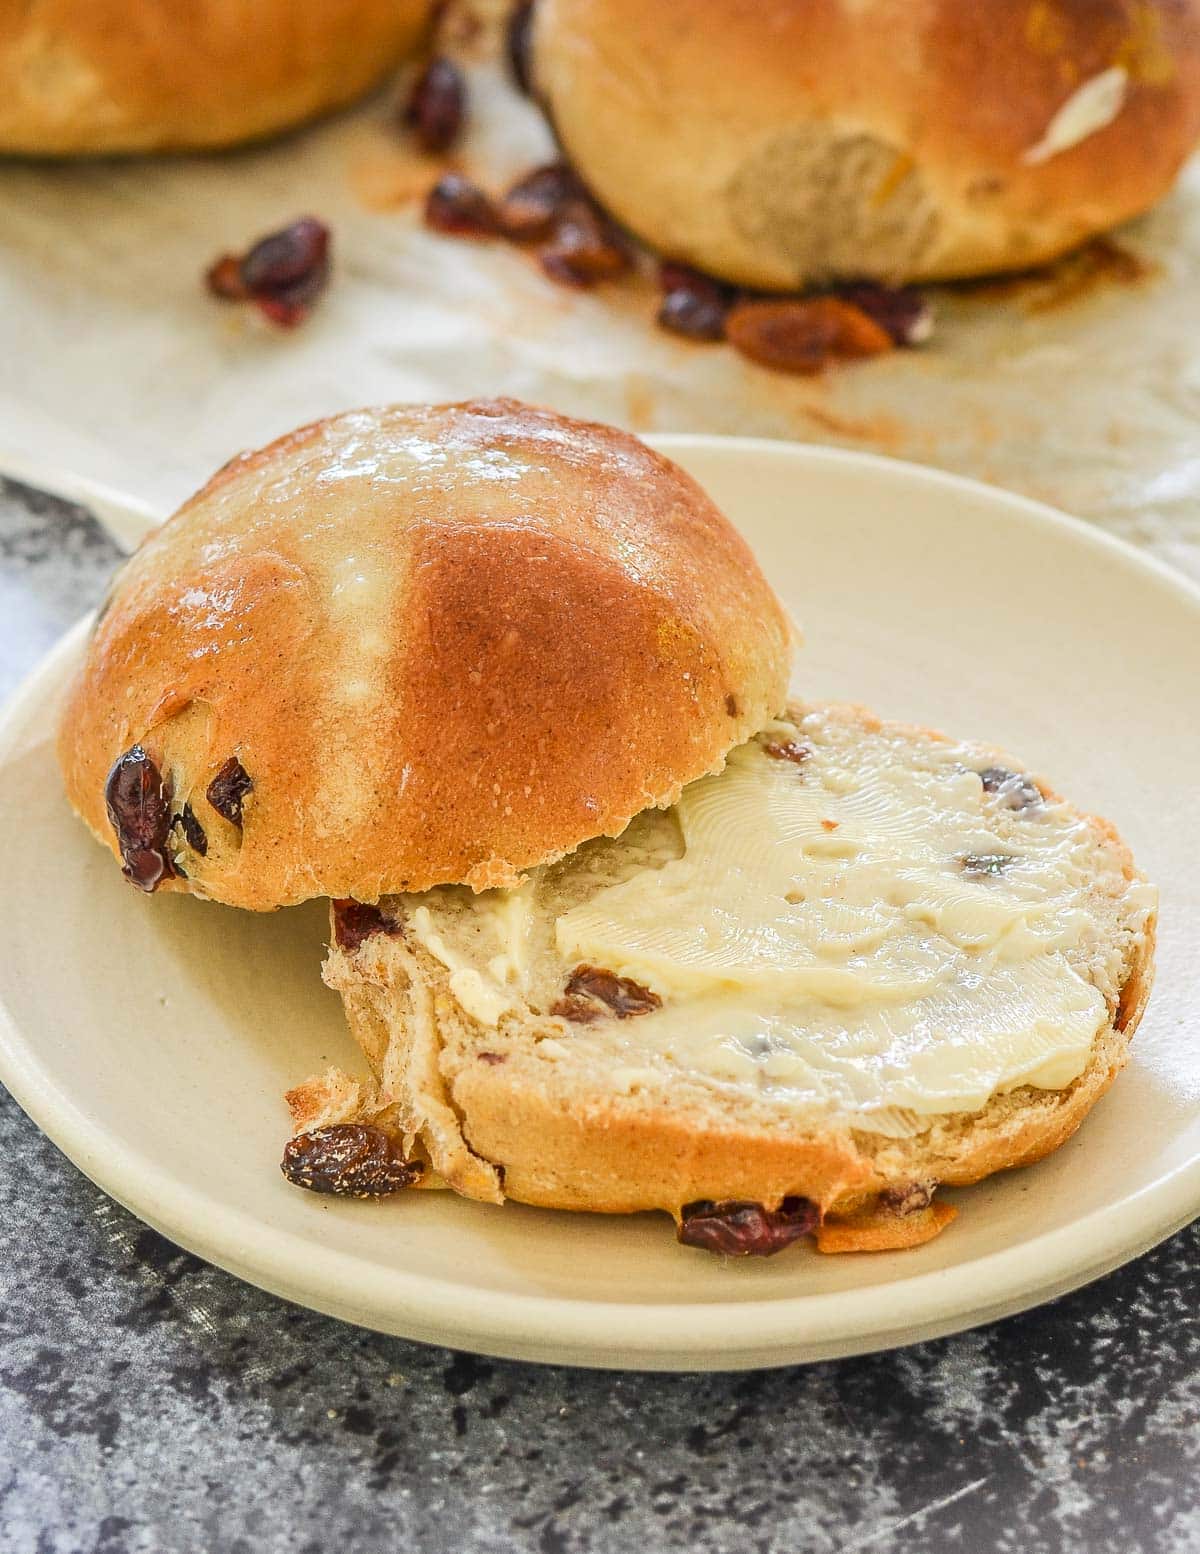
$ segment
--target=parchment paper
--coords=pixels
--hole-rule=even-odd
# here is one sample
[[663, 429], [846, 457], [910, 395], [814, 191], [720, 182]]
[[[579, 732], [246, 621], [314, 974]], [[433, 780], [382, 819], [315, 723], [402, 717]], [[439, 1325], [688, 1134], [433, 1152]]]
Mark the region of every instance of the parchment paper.
[[[264, 147], [219, 156], [62, 165], [9, 162], [0, 171], [0, 461], [102, 482], [167, 512], [226, 458], [316, 416], [367, 402], [508, 393], [635, 428], [753, 434], [837, 443], [934, 463], [1046, 499], [1137, 542], [1200, 579], [1200, 168], [1195, 166], [1163, 207], [1118, 237], [1127, 261], [1086, 255], [1047, 277], [1014, 287], [937, 291], [938, 333], [930, 346], [800, 379], [768, 373], [723, 346], [690, 345], [657, 329], [651, 264], [636, 278], [577, 295], [544, 279], [531, 257], [505, 245], [442, 237], [421, 227], [419, 198], [447, 164], [412, 152], [394, 125], [395, 86], [352, 113]], [[207, 295], [201, 279], [209, 260], [309, 211], [334, 228], [335, 276], [312, 319], [289, 335]], [[475, 31], [461, 7], [451, 21], [453, 48], [469, 67], [473, 119], [455, 163], [494, 189], [553, 152], [538, 111], [516, 93], [499, 64], [494, 18]]]

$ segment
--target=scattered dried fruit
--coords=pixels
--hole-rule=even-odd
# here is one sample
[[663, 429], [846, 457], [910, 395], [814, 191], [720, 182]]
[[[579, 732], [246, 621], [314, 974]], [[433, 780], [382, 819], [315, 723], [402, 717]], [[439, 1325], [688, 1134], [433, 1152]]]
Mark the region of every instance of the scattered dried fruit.
[[379, 906], [348, 899], [334, 899], [333, 904], [333, 917], [335, 942], [338, 947], [348, 952], [356, 951], [366, 939], [378, 933], [397, 935], [402, 932], [399, 922], [384, 913]]
[[881, 354], [895, 348], [891, 335], [861, 309], [830, 295], [806, 299], [740, 302], [734, 305], [726, 319], [726, 336], [743, 355], [760, 364], [779, 370], [805, 374], [818, 373], [831, 359], [867, 357]]
[[186, 801], [182, 810], [173, 823], [179, 825], [189, 847], [201, 857], [206, 856], [208, 847], [207, 836], [190, 803]]
[[241, 260], [235, 254], [225, 254], [211, 265], [206, 274], [206, 282], [210, 291], [215, 295], [225, 300], [237, 301], [248, 300], [249, 294], [241, 275]]
[[811, 756], [811, 748], [795, 741], [772, 741], [764, 743], [763, 748], [766, 754], [776, 759], [787, 760], [797, 765], [801, 765]]
[[928, 1208], [933, 1198], [937, 1183], [933, 1182], [914, 1182], [901, 1187], [886, 1189], [878, 1195], [880, 1207], [899, 1215], [911, 1214]]
[[441, 153], [449, 149], [461, 132], [466, 110], [466, 83], [462, 71], [453, 61], [443, 56], [432, 58], [414, 82], [403, 112], [403, 122], [411, 130], [422, 149], [431, 153]]
[[565, 987], [564, 996], [552, 1008], [551, 1013], [578, 1023], [587, 1023], [599, 1017], [603, 1012], [596, 1004], [602, 1005], [618, 1018], [622, 1019], [644, 1014], [661, 1007], [662, 1000], [657, 994], [628, 978], [621, 977], [606, 969], [582, 964], [574, 970]]
[[978, 772], [985, 792], [995, 795], [1006, 808], [1019, 811], [1039, 805], [1044, 802], [1043, 794], [1034, 781], [1027, 776], [999, 767], [989, 767]]
[[304, 217], [256, 242], [244, 256], [226, 254], [216, 261], [205, 275], [211, 293], [226, 300], [252, 302], [273, 322], [284, 328], [292, 328], [307, 318], [329, 279], [330, 230], [315, 217]]
[[787, 1197], [776, 1210], [767, 1210], [761, 1204], [745, 1201], [698, 1201], [684, 1206], [676, 1237], [683, 1244], [731, 1256], [771, 1256], [818, 1228], [821, 1216], [817, 1205], [804, 1197]]
[[531, 59], [531, 42], [534, 0], [518, 0], [511, 10], [507, 33], [507, 53], [514, 80], [521, 91], [528, 96], [532, 88]]
[[493, 202], [483, 189], [459, 174], [449, 173], [440, 178], [427, 194], [424, 213], [425, 224], [436, 230], [457, 235], [476, 237], [495, 235], [498, 225], [497, 213]]
[[665, 261], [660, 267], [660, 283], [664, 296], [657, 316], [660, 326], [694, 340], [715, 341], [725, 338], [726, 320], [734, 301], [735, 294], [732, 288], [686, 265]]
[[574, 201], [586, 200], [586, 194], [574, 171], [565, 163], [557, 162], [535, 168], [512, 185], [500, 202], [498, 209], [499, 225], [505, 236], [518, 242], [549, 236], [557, 221]]
[[175, 872], [166, 846], [172, 821], [170, 810], [170, 792], [157, 766], [140, 744], [135, 744], [115, 762], [108, 775], [104, 793], [108, 817], [118, 840], [124, 876], [148, 894], [163, 880], [171, 878]]
[[222, 766], [207, 788], [206, 795], [209, 804], [224, 818], [240, 829], [243, 824], [243, 803], [245, 798], [253, 789], [253, 781], [236, 756], [231, 756]]
[[631, 267], [631, 256], [616, 226], [587, 199], [578, 199], [571, 202], [559, 217], [555, 225], [552, 242], [540, 252], [539, 259], [545, 273], [557, 282], [575, 287], [586, 287], [621, 274]]
[[922, 293], [911, 287], [889, 287], [869, 281], [843, 283], [833, 288], [833, 295], [863, 311], [889, 334], [896, 345], [910, 347], [924, 343], [932, 336], [934, 323], [932, 307]]
[[405, 1160], [396, 1143], [383, 1129], [363, 1124], [345, 1123], [331, 1125], [294, 1136], [286, 1145], [281, 1163], [282, 1174], [293, 1184], [315, 1192], [364, 1199], [389, 1195], [414, 1184], [425, 1173], [422, 1163]]

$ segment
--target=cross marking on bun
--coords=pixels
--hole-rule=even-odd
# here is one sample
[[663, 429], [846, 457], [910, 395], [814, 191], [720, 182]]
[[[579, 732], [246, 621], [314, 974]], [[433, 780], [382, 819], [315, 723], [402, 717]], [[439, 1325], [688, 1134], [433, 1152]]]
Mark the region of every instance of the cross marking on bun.
[[179, 823], [169, 833], [176, 868], [155, 871], [157, 889], [191, 891], [232, 905], [268, 910], [320, 895], [364, 901], [462, 879], [478, 888], [515, 883], [522, 871], [667, 802], [783, 707], [793, 630], [745, 543], [689, 475], [629, 434], [503, 399], [453, 405], [360, 410], [315, 423], [230, 463], [140, 547], [119, 574], [66, 702], [59, 747], [69, 798], [115, 855], [121, 844], [104, 806], [108, 773], [135, 746], [153, 763]]

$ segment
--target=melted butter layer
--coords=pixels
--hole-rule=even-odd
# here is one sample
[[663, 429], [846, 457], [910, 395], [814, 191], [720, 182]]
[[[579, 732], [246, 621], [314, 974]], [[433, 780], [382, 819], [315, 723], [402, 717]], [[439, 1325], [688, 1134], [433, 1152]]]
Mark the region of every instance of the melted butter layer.
[[1154, 903], [1147, 887], [1126, 887], [1115, 857], [1099, 856], [1094, 833], [1062, 804], [1037, 804], [1018, 814], [986, 790], [965, 747], [860, 733], [814, 712], [798, 727], [779, 725], [768, 738], [805, 744], [801, 762], [773, 757], [756, 741], [733, 752], [723, 773], [689, 785], [670, 815], [641, 816], [621, 839], [592, 843], [571, 858], [538, 872], [517, 892], [429, 892], [409, 920], [452, 975], [452, 988], [467, 1011], [493, 1025], [516, 998], [546, 1012], [574, 966], [590, 962], [650, 987], [664, 1000], [654, 1013], [569, 1027], [571, 1053], [605, 1062], [635, 1085], [678, 1072], [721, 1086], [747, 1087], [785, 1107], [843, 1114], [856, 1127], [899, 1137], [921, 1130], [933, 1115], [981, 1109], [992, 1096], [1025, 1084], [1059, 1089], [1078, 1077], [1109, 1014], [1105, 997], [1079, 970], [1104, 937], [1091, 904], [1098, 868], [1112, 867], [1114, 892], [1141, 893], [1132, 909], [1142, 922]]
[[1022, 856], [1004, 869], [1013, 881], [964, 877], [962, 857], [1008, 855], [1010, 849], [983, 823], [981, 779], [968, 769], [936, 773], [893, 765], [862, 774], [861, 788], [825, 787], [813, 758], [811, 774], [751, 743], [732, 753], [724, 773], [690, 785], [677, 804], [685, 854], [657, 870], [641, 872], [558, 918], [557, 945], [566, 960], [590, 960], [647, 984], [667, 999], [732, 991], [793, 999], [815, 998], [835, 1006], [914, 1001], [952, 977], [960, 964], [955, 950], [1013, 960], [1076, 945], [1088, 921], [1069, 878], [1069, 839], [1059, 834], [1036, 860]]

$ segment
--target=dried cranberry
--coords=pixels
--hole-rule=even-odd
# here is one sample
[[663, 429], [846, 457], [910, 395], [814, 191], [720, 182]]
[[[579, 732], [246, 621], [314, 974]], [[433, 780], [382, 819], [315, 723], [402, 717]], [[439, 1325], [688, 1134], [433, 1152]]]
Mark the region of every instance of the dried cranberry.
[[455, 141], [461, 132], [466, 106], [466, 81], [459, 67], [447, 57], [435, 57], [430, 61], [414, 83], [403, 112], [403, 122], [411, 129], [421, 148], [430, 153], [445, 152]]
[[832, 294], [860, 309], [884, 329], [898, 346], [911, 347], [927, 341], [933, 333], [933, 312], [926, 298], [913, 287], [889, 287], [870, 281], [842, 283], [833, 288]]
[[608, 970], [588, 965], [581, 965], [574, 970], [565, 987], [565, 996], [556, 1003], [551, 1013], [585, 1024], [602, 1013], [595, 1007], [597, 1003], [604, 1005], [616, 1017], [622, 1019], [644, 1014], [660, 1007], [662, 1000], [658, 995], [629, 978], [620, 977]]
[[356, 951], [366, 939], [378, 933], [396, 935], [401, 932], [400, 925], [395, 919], [388, 916], [378, 906], [349, 899], [335, 899], [333, 905], [334, 937], [338, 947], [348, 952]]
[[249, 294], [241, 274], [241, 261], [235, 254], [226, 254], [212, 264], [206, 274], [206, 282], [211, 292], [222, 299], [239, 301], [248, 299]]
[[157, 766], [140, 744], [135, 744], [115, 762], [107, 777], [104, 793], [107, 813], [117, 838], [125, 877], [148, 894], [163, 880], [171, 878], [175, 872], [166, 846], [172, 822], [170, 810], [170, 791]]
[[820, 371], [831, 359], [868, 357], [894, 349], [893, 338], [861, 309], [830, 295], [805, 299], [739, 302], [730, 310], [726, 322], [726, 335], [736, 349], [752, 360], [777, 370], [808, 374]]
[[518, 0], [511, 10], [507, 32], [507, 50], [510, 67], [515, 81], [521, 91], [528, 95], [532, 87], [531, 60], [531, 41], [534, 0]]
[[886, 1189], [879, 1195], [879, 1205], [890, 1212], [901, 1215], [905, 1215], [923, 1210], [931, 1203], [937, 1184], [936, 1182], [913, 1182], [902, 1186]]
[[572, 995], [559, 997], [549, 1010], [551, 1015], [568, 1021], [574, 1024], [590, 1024], [602, 1018], [605, 1012], [602, 1006], [583, 995]]
[[691, 267], [676, 263], [664, 263], [660, 268], [660, 283], [664, 295], [657, 317], [659, 325], [671, 331], [696, 340], [715, 341], [724, 339], [726, 319], [734, 300], [733, 289]]
[[417, 1182], [425, 1171], [422, 1163], [405, 1160], [394, 1140], [380, 1128], [365, 1124], [345, 1123], [331, 1125], [297, 1135], [286, 1144], [280, 1168], [291, 1183], [315, 1192], [363, 1199], [390, 1195]]
[[980, 770], [977, 774], [980, 778], [985, 792], [995, 795], [1005, 807], [1018, 811], [1039, 805], [1045, 801], [1042, 792], [1030, 778], [1001, 767], [994, 766]]
[[773, 740], [764, 743], [763, 748], [766, 754], [772, 758], [789, 761], [797, 765], [802, 765], [811, 755], [810, 747], [791, 740], [783, 741]]
[[505, 235], [518, 242], [547, 236], [570, 205], [586, 196], [578, 177], [566, 163], [557, 162], [535, 168], [512, 185], [499, 204], [498, 212], [499, 224]]
[[700, 1200], [683, 1207], [677, 1234], [680, 1243], [732, 1256], [771, 1256], [816, 1229], [821, 1219], [819, 1206], [804, 1197], [787, 1197], [777, 1210], [766, 1210], [759, 1202]]
[[239, 828], [243, 826], [243, 800], [253, 789], [253, 782], [236, 756], [231, 756], [222, 766], [207, 788], [206, 796], [211, 806], [224, 818]]
[[588, 287], [599, 281], [612, 278], [629, 270], [631, 263], [630, 254], [614, 224], [586, 199], [571, 201], [556, 222], [552, 241], [538, 256], [545, 274], [559, 283], [577, 287]]
[[256, 242], [244, 256], [226, 255], [216, 261], [207, 272], [207, 284], [214, 294], [228, 300], [250, 300], [274, 323], [290, 329], [305, 319], [328, 282], [330, 231], [318, 218], [304, 217]]
[[432, 188], [426, 198], [424, 218], [427, 225], [439, 231], [467, 236], [493, 235], [497, 229], [497, 216], [494, 204], [484, 190], [461, 175], [445, 174]]
[[314, 217], [304, 217], [256, 242], [240, 262], [240, 277], [250, 293], [286, 291], [298, 283], [310, 280], [314, 270], [324, 263], [328, 255], [329, 229]]
[[186, 802], [181, 812], [173, 822], [181, 828], [188, 846], [201, 857], [206, 856], [208, 846], [206, 834], [190, 803]]

